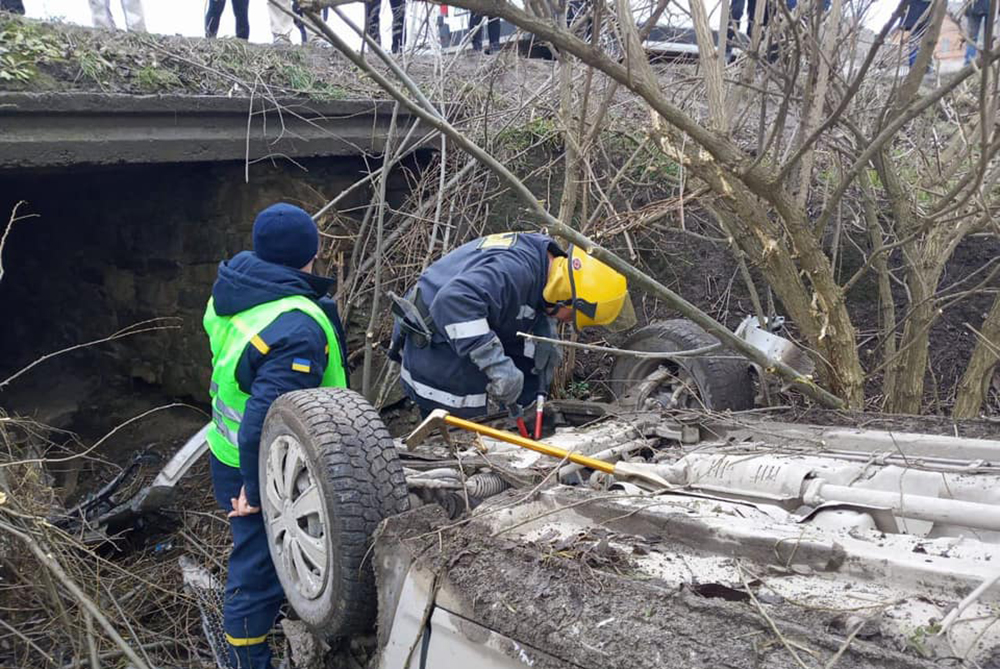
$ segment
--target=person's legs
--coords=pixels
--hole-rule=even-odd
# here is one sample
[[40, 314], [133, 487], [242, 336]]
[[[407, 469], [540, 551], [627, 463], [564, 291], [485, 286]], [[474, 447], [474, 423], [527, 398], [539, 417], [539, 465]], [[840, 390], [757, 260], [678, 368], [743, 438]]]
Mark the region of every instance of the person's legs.
[[[302, 44], [306, 44], [308, 40], [307, 30], [302, 20], [295, 18], [294, 20], [294, 24], [299, 31]], [[298, 17], [302, 17], [302, 11], [297, 2], [293, 0], [292, 5], [292, 12]]]
[[[301, 29], [303, 43], [326, 45], [326, 43], [320, 33], [319, 33], [310, 27], [306, 28], [303, 20]], [[328, 8], [324, 8], [321, 14], [322, 21], [326, 22], [328, 18]]]
[[[726, 47], [726, 57], [727, 63], [733, 59], [732, 50], [736, 37], [739, 32], [739, 27], [743, 16], [745, 0], [733, 0], [730, 6], [730, 16], [727, 24]], [[740, 42], [744, 41], [741, 38]]]
[[[257, 514], [229, 519], [233, 538], [233, 546], [229, 561], [223, 608], [224, 629], [229, 646], [230, 665], [242, 669], [272, 669], [270, 648], [267, 638], [285, 598], [269, 553], [262, 515]], [[242, 478], [238, 468], [230, 467], [211, 456], [211, 471], [216, 501], [224, 511], [231, 510], [230, 498], [238, 497], [242, 484]]]
[[372, 40], [381, 45], [380, 34], [380, 20], [381, 0], [365, 0], [365, 31]]
[[482, 48], [482, 24], [486, 17], [474, 12], [470, 12], [469, 25], [469, 29], [471, 32], [471, 43], [474, 51], [480, 51]]
[[216, 38], [221, 17], [225, 7], [226, 0], [208, 0], [208, 5], [205, 17], [205, 38]]
[[730, 6], [730, 18], [727, 29], [727, 41], [731, 43], [737, 33], [740, 29], [740, 24], [744, 14], [745, 0], [733, 0]]
[[566, 10], [566, 21], [567, 27], [571, 27], [575, 23], [577, 18], [584, 10], [585, 0], [569, 0]]
[[908, 36], [908, 44], [909, 50], [908, 59], [908, 63], [910, 67], [914, 66], [916, 60], [920, 50], [920, 43], [923, 33], [923, 26], [919, 25], [911, 31]]
[[757, 0], [746, 0], [747, 31], [747, 35], [750, 40], [753, 40], [754, 23]]
[[588, 43], [591, 41], [592, 21], [592, 8], [591, 3], [586, 0], [570, 0], [567, 5], [566, 14], [566, 23], [568, 28], [573, 28], [574, 24], [576, 25], [574, 32], [580, 39]]
[[25, 11], [22, 0], [0, 0], [0, 10], [6, 11], [23, 15]]
[[487, 31], [488, 35], [490, 52], [496, 52], [500, 46], [500, 34], [501, 28], [500, 19], [497, 17], [487, 17]]
[[281, 0], [281, 9], [269, 0], [268, 4], [269, 17], [273, 41], [277, 43], [291, 44], [291, 36], [295, 26], [292, 17], [282, 9], [291, 11], [291, 0]]
[[126, 26], [127, 30], [137, 32], [146, 32], [144, 20], [144, 15], [141, 0], [122, 0], [122, 6], [125, 17]]
[[234, 14], [236, 27], [236, 37], [248, 41], [250, 29], [248, 15], [248, 10], [249, 0], [232, 0], [232, 9]]
[[967, 26], [968, 34], [964, 60], [964, 64], [967, 65], [976, 57], [978, 44], [980, 39], [980, 33], [983, 27], [984, 19], [983, 15], [971, 14], [967, 16]]
[[390, 0], [392, 16], [392, 53], [397, 54], [401, 52], [404, 44], [405, 36], [405, 0]]
[[89, 0], [90, 7], [93, 21], [95, 27], [114, 29], [115, 25], [109, 6], [110, 0]]

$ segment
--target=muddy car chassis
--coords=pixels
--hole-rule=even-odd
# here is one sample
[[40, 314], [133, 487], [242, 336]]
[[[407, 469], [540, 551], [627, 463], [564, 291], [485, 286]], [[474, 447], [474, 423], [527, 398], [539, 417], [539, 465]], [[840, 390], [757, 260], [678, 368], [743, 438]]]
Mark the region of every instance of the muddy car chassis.
[[[292, 610], [318, 636], [337, 639], [378, 630], [374, 667], [647, 667], [1000, 666], [1000, 514], [1000, 441], [775, 422], [763, 411], [718, 411], [726, 401], [747, 410], [753, 386], [745, 360], [665, 357], [656, 364], [629, 362], [612, 375], [621, 380], [617, 403], [547, 402], [543, 442], [558, 449], [655, 472], [667, 485], [654, 485], [642, 477], [610, 475], [461, 429], [426, 430], [408, 441], [392, 439], [373, 408], [349, 389], [318, 389], [286, 394], [271, 407], [261, 442], [262, 499], [271, 552]], [[162, 504], [176, 482], [205, 449], [203, 431], [191, 439], [144, 492], [103, 515], [138, 514]], [[705, 338], [687, 325], [666, 327], [674, 342], [659, 323], [656, 337], [631, 342], [638, 349], [667, 352], [705, 345]], [[715, 397], [713, 411], [694, 411], [691, 404]], [[507, 428], [504, 415], [492, 422]]]

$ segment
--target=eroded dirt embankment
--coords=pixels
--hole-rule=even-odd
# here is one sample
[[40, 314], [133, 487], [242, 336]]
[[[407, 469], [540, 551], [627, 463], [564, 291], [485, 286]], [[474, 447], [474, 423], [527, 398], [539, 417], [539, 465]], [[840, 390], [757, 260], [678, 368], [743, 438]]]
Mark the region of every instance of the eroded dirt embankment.
[[[5, 58], [0, 60], [0, 91], [75, 92], [138, 95], [163, 94], [209, 95], [233, 97], [281, 98], [298, 97], [320, 100], [383, 99], [390, 97], [368, 77], [360, 75], [338, 51], [325, 45], [285, 45], [255, 44], [235, 39], [207, 39], [96, 29], [33, 20], [4, 14], [0, 18], [0, 40]], [[438, 60], [429, 54], [408, 54], [404, 64], [411, 77], [449, 99], [458, 98], [466, 88], [488, 85], [493, 92], [523, 97], [523, 90], [536, 90], [552, 72], [552, 61], [519, 58], [511, 51], [494, 58], [485, 58], [476, 54], [464, 54], [448, 65], [448, 89], [441, 92]], [[374, 68], [387, 71], [377, 58], [370, 58]]]

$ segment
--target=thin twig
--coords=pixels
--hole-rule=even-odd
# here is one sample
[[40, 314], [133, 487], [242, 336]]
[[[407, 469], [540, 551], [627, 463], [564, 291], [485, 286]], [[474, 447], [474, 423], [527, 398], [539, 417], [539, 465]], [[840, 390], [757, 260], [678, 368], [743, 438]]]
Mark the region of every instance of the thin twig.
[[115, 341], [122, 338], [143, 333], [163, 330], [180, 329], [181, 325], [152, 325], [159, 322], [172, 321], [179, 321], [179, 318], [171, 317], [165, 317], [151, 319], [133, 324], [106, 337], [74, 345], [52, 352], [45, 354], [0, 382], [0, 390], [35, 367], [51, 359], [73, 351], [104, 343]]
[[767, 623], [771, 630], [797, 663], [803, 669], [810, 669], [799, 656], [795, 651], [792, 645], [781, 632], [774, 621], [767, 613], [757, 599], [745, 577], [742, 566], [738, 560], [736, 565], [744, 590], [748, 595], [756, 610]]
[[[718, 343], [692, 349], [680, 351], [641, 351], [589, 344], [545, 337], [518, 331], [517, 336], [530, 340], [548, 343], [569, 348], [593, 351], [605, 354], [643, 359], [680, 359], [701, 356], [720, 349], [722, 345]], [[714, 358], [732, 358], [741, 359], [741, 356], [710, 356]]]
[[26, 636], [20, 631], [9, 624], [0, 617], [0, 625], [7, 629], [14, 634], [47, 660], [50, 664], [55, 665], [57, 664], [54, 658], [36, 644], [36, 643]]
[[154, 413], [173, 408], [184, 407], [203, 413], [198, 407], [184, 403], [172, 403], [150, 409], [119, 424], [99, 439], [92, 445], [82, 452], [59, 458], [32, 458], [8, 462], [0, 462], [0, 470], [7, 467], [35, 463], [55, 463], [64, 462], [84, 457], [93, 451], [123, 428]]
[[19, 216], [17, 214], [19, 208], [27, 202], [19, 201], [13, 208], [8, 222], [4, 229], [2, 236], [0, 236], [0, 282], [2, 282], [4, 276], [3, 253], [9, 234], [15, 223], [26, 219], [39, 217], [39, 214], [30, 214]]
[[985, 580], [951, 610], [942, 621], [940, 629], [936, 636], [944, 635], [963, 611], [978, 600], [985, 592], [1000, 580], [1000, 570], [996, 574]]
[[100, 669], [100, 664], [93, 624], [93, 616], [85, 613], [85, 622], [90, 663], [91, 669]]
[[[142, 644], [141, 648], [148, 651], [153, 650], [172, 647], [178, 645], [178, 641], [172, 640], [167, 641], [158, 641]], [[90, 665], [90, 660], [85, 658], [62, 665], [61, 669], [81, 669]], [[120, 649], [104, 652], [98, 655], [98, 660], [110, 660], [115, 659], [123, 655], [123, 651]]]

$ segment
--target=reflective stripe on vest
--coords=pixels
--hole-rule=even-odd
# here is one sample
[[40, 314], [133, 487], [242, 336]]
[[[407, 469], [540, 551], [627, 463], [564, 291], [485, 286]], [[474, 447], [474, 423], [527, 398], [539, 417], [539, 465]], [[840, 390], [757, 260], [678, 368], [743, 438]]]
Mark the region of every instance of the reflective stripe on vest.
[[290, 296], [259, 305], [235, 315], [219, 316], [214, 309], [214, 301], [210, 299], [206, 308], [203, 324], [209, 337], [213, 359], [213, 368], [210, 386], [213, 426], [208, 432], [207, 437], [212, 452], [222, 463], [235, 467], [239, 466], [238, 434], [249, 395], [241, 390], [236, 379], [236, 369], [246, 347], [251, 344], [263, 355], [267, 355], [271, 348], [258, 335], [282, 314], [295, 310], [301, 311], [314, 319], [324, 331], [327, 341], [327, 361], [320, 387], [346, 387], [346, 377], [335, 330], [320, 306], [304, 296]]

